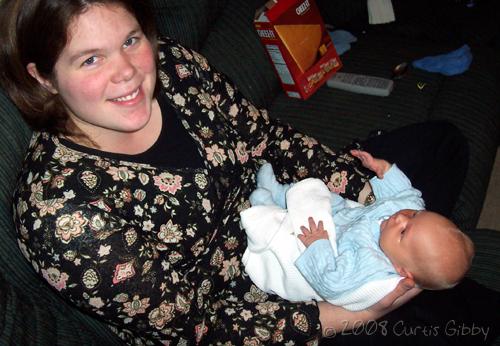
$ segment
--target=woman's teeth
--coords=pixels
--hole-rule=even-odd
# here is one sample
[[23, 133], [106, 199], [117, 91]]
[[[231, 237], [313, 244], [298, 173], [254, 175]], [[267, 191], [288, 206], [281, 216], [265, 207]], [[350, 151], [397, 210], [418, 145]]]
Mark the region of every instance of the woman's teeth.
[[113, 101], [118, 101], [120, 102], [129, 101], [135, 98], [139, 93], [139, 89], [137, 89], [137, 90], [130, 94], [125, 96], [113, 99]]

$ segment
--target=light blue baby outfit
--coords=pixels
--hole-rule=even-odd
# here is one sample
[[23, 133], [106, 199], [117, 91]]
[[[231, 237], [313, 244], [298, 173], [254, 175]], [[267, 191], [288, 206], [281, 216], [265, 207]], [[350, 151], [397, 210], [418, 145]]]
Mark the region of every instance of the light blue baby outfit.
[[[410, 181], [396, 165], [392, 165], [382, 180], [374, 177], [370, 181], [376, 200], [373, 204], [366, 206], [345, 199], [334, 193], [331, 194], [332, 213], [337, 237], [337, 247], [338, 257], [334, 253], [332, 247], [328, 240], [319, 240], [310, 245], [295, 261], [295, 265], [306, 280], [323, 299], [330, 300], [347, 294], [353, 290], [371, 281], [386, 279], [399, 276], [389, 260], [379, 247], [380, 223], [393, 214], [402, 209], [424, 210], [424, 202], [419, 191], [412, 187]], [[250, 200], [252, 205], [278, 205], [282, 208], [286, 208], [286, 194], [291, 186], [279, 184], [274, 177], [274, 173], [270, 164], [265, 164], [258, 173], [257, 181], [258, 187], [251, 196]]]

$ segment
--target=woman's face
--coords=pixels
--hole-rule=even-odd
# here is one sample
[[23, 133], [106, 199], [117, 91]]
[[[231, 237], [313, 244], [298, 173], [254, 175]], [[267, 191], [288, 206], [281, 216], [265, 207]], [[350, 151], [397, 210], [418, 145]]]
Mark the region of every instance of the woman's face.
[[99, 143], [102, 136], [110, 136], [136, 132], [145, 127], [150, 120], [156, 77], [156, 69], [153, 49], [134, 16], [119, 5], [93, 5], [81, 15], [75, 18], [69, 28], [69, 39], [55, 66], [55, 82], [48, 85], [52, 92], [60, 94], [73, 121], [87, 136]]

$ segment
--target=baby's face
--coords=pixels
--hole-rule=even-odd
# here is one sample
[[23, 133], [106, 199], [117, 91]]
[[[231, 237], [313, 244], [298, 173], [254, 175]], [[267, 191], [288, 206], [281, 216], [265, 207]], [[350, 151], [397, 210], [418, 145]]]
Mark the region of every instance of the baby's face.
[[423, 210], [421, 211], [405, 209], [399, 211], [386, 220], [381, 223], [380, 229], [381, 231], [379, 243], [381, 248], [391, 261], [396, 268], [403, 267], [411, 270], [416, 265], [415, 261], [418, 250], [434, 246], [436, 232], [436, 228], [448, 226], [449, 220], [437, 214]]

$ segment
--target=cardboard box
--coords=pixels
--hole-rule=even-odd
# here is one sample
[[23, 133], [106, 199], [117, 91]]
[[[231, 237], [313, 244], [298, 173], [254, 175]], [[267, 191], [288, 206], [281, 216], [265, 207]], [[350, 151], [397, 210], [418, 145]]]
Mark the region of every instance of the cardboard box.
[[270, 0], [264, 7], [257, 11], [254, 21], [254, 25], [272, 63], [284, 89], [289, 97], [307, 99], [335, 73], [342, 65], [331, 39], [325, 27], [317, 6], [313, 0]]

